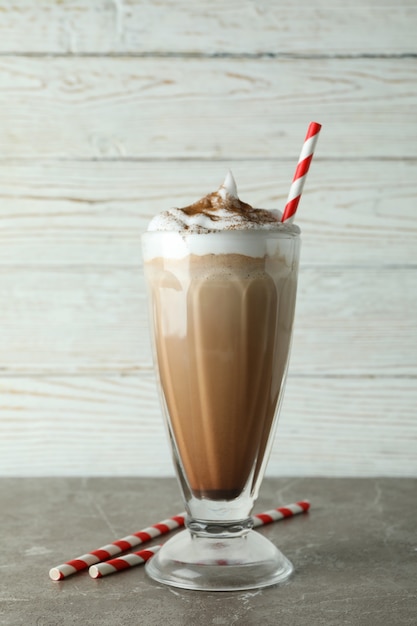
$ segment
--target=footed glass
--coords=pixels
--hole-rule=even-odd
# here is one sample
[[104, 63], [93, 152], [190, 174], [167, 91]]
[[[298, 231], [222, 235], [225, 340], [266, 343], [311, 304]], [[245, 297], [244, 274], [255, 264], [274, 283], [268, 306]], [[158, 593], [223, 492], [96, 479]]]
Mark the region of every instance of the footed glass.
[[146, 565], [148, 575], [162, 583], [183, 588], [215, 591], [240, 590], [267, 586], [287, 580], [293, 569], [292, 564], [270, 541], [252, 529], [251, 512], [257, 497], [268, 459], [283, 395], [291, 342], [296, 296], [300, 243], [298, 227], [292, 226], [275, 232], [263, 230], [232, 231], [204, 234], [149, 232], [143, 235], [142, 242], [145, 272], [149, 295], [154, 353], [160, 393], [171, 450], [187, 513], [186, 529], [170, 539]]

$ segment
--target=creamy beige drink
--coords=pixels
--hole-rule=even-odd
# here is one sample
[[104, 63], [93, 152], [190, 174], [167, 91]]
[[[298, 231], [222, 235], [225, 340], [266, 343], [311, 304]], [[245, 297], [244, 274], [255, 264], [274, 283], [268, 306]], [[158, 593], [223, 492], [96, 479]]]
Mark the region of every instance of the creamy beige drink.
[[309, 126], [283, 212], [254, 208], [240, 200], [231, 173], [217, 191], [186, 207], [168, 210], [155, 217], [141, 239], [149, 296], [154, 344], [154, 356], [159, 374], [159, 389], [172, 453], [186, 508], [185, 530], [171, 538], [146, 565], [146, 572], [155, 581], [181, 588], [209, 591], [227, 591], [259, 588], [287, 581], [294, 566], [269, 540], [253, 530], [255, 522], [251, 514], [265, 470], [283, 396], [289, 356], [295, 305], [300, 245], [298, 228], [293, 222], [321, 126], [313, 121]]
[[151, 232], [144, 246], [145, 268], [152, 301], [155, 348], [164, 400], [170, 418], [168, 424], [179, 474], [193, 497], [215, 500], [233, 500], [246, 489], [253, 493], [259, 473], [267, 459], [272, 432], [271, 428], [280, 398], [287, 366], [295, 305], [299, 244], [298, 227], [281, 224], [278, 212], [255, 209], [238, 199], [233, 179], [230, 174], [222, 187], [193, 205], [161, 214], [151, 222], [150, 229], [159, 232], [153, 239]]

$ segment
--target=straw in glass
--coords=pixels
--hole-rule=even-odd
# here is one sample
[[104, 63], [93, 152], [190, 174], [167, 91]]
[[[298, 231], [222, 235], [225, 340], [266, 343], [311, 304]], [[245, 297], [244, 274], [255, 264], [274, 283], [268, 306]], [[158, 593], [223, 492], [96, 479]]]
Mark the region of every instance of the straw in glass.
[[285, 206], [281, 220], [283, 222], [292, 221], [297, 210], [309, 168], [311, 163], [321, 127], [320, 123], [311, 122], [308, 129], [299, 158], [298, 162], [289, 193], [286, 206]]

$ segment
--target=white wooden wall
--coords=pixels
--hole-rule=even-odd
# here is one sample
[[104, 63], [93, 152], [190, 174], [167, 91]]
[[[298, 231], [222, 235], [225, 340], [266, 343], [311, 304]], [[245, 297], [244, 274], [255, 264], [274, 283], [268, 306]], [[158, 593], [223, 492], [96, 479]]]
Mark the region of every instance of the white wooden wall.
[[291, 369], [278, 433], [268, 472], [275, 475], [417, 475], [416, 362], [417, 242], [417, 6], [415, 0], [303, 0], [280, 3], [270, 0], [159, 0], [18, 0], [0, 3], [0, 475], [114, 474], [159, 475], [172, 473], [152, 372], [140, 251], [140, 235], [154, 212], [191, 202], [220, 184], [229, 166], [235, 174], [242, 199], [264, 207], [283, 207], [308, 121], [321, 121], [323, 130], [298, 213], [303, 233], [302, 267]]

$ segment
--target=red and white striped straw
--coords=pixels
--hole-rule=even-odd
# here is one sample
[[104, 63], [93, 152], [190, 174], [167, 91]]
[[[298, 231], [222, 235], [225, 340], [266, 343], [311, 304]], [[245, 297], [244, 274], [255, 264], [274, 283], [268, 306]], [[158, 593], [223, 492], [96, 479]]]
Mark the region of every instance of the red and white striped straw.
[[295, 214], [300, 200], [304, 185], [314, 152], [315, 148], [321, 128], [320, 124], [315, 122], [311, 122], [308, 129], [300, 155], [289, 193], [286, 206], [285, 206], [281, 220], [283, 222], [291, 220]]
[[82, 571], [95, 564], [110, 558], [143, 543], [170, 532], [180, 527], [184, 526], [186, 514], [187, 513], [183, 512], [149, 527], [111, 543], [89, 553], [85, 554], [63, 564], [56, 566], [49, 571], [49, 575], [52, 580], [58, 581], [78, 572]]
[[148, 549], [146, 549], [104, 562], [93, 565], [89, 568], [89, 575], [93, 578], [99, 578], [133, 567], [143, 564], [158, 552], [161, 546], [159, 545]]
[[258, 527], [293, 516], [297, 514], [304, 513], [308, 511], [310, 507], [310, 502], [305, 500], [267, 511], [263, 513], [255, 514], [252, 518], [254, 522], [254, 528]]
[[[92, 578], [100, 578], [133, 567], [144, 564], [150, 558], [159, 550], [161, 546], [154, 546], [148, 550], [144, 550], [113, 559], [103, 563], [99, 563], [89, 568], [89, 573]], [[255, 528], [299, 514], [307, 512], [310, 507], [310, 503], [304, 500], [258, 514], [252, 516], [253, 524]], [[221, 560], [218, 564], [224, 564]]]

